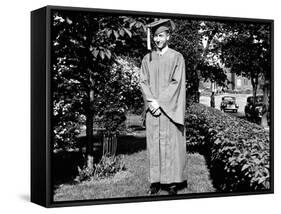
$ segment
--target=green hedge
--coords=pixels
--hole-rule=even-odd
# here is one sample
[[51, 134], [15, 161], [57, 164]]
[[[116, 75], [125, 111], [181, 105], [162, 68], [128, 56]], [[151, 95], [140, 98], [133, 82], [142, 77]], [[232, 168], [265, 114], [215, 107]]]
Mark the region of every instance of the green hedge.
[[205, 154], [215, 186], [221, 191], [245, 191], [264, 190], [270, 188], [270, 147], [269, 134], [261, 127], [245, 120], [234, 117], [212, 108], [196, 103], [188, 107], [185, 120], [186, 128], [187, 149], [191, 152], [195, 150]]

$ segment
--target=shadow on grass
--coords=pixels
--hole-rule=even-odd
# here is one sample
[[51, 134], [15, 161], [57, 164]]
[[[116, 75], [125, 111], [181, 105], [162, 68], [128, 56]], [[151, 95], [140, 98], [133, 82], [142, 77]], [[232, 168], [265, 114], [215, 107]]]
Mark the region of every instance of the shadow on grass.
[[57, 186], [61, 184], [65, 184], [65, 183], [69, 184], [73, 183], [73, 182], [75, 178], [78, 174], [78, 166], [82, 167], [84, 163], [84, 157], [82, 152], [80, 151], [62, 151], [57, 153], [53, 153], [52, 158], [52, 177], [53, 185]]
[[211, 156], [209, 148], [203, 146], [195, 145], [188, 145], [187, 148], [187, 152], [192, 153], [190, 154], [195, 154], [197, 153], [201, 155], [205, 158], [207, 167], [209, 171], [212, 184], [215, 189], [219, 190], [220, 185], [224, 175], [222, 175], [222, 173], [221, 166], [219, 165], [214, 166], [211, 161], [210, 158]]
[[[78, 174], [78, 165], [81, 169], [83, 167], [85, 159], [82, 150], [84, 150], [80, 148], [79, 151], [62, 151], [57, 153], [53, 153], [52, 158], [52, 176], [53, 186], [57, 186], [61, 184], [70, 184], [74, 183], [74, 179]], [[123, 135], [118, 137], [117, 142], [117, 155], [122, 154], [132, 154], [146, 149], [146, 140], [145, 135]], [[94, 152], [95, 162], [97, 163], [100, 159], [102, 155], [102, 144], [97, 141], [100, 141], [98, 137], [94, 137]], [[79, 138], [78, 145], [82, 145], [80, 147], [84, 147], [86, 144], [86, 137], [84, 136]]]
[[201, 155], [205, 158], [207, 168], [208, 168], [210, 175], [210, 179], [214, 188], [216, 189], [216, 192], [225, 193], [233, 192], [232, 193], [238, 192], [236, 193], [243, 192], [250, 192], [249, 188], [250, 184], [240, 185], [241, 187], [240, 189], [235, 191], [228, 189], [225, 180], [226, 177], [229, 176], [225, 170], [225, 164], [220, 160], [214, 160], [210, 158], [212, 157], [211, 150], [206, 146], [188, 146], [188, 152], [193, 153], [197, 153]]
[[[100, 180], [89, 181], [81, 183], [78, 185], [62, 185], [55, 191], [54, 198], [55, 201], [66, 201], [75, 200], [96, 199], [122, 198], [135, 197], [140, 197], [149, 196], [147, 192], [150, 184], [148, 179], [149, 173], [147, 157], [147, 151], [141, 151], [134, 154], [128, 155], [124, 155], [123, 160], [127, 168], [126, 171], [119, 172], [112, 177], [107, 178]], [[215, 190], [213, 187], [209, 178], [209, 173], [206, 167], [204, 156], [197, 154], [187, 154], [187, 164], [184, 171], [187, 181], [177, 185], [179, 195], [181, 194], [214, 192]], [[161, 185], [161, 191], [154, 196], [163, 196], [168, 195], [167, 189], [168, 190], [167, 185]]]
[[128, 136], [124, 135], [118, 137], [117, 150], [117, 155], [120, 154], [130, 154], [141, 151], [146, 149], [146, 140], [145, 136]]

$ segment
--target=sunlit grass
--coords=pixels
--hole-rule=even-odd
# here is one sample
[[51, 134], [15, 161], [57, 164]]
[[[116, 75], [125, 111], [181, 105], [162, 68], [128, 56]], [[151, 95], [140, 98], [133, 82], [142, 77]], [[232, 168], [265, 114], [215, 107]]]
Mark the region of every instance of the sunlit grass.
[[[60, 185], [56, 190], [54, 196], [54, 201], [82, 200], [89, 199], [115, 198], [128, 197], [146, 196], [149, 187], [148, 176], [148, 162], [146, 156], [146, 151], [142, 151], [140, 152], [128, 155], [124, 155], [123, 159], [127, 170], [119, 172], [113, 177], [100, 180], [90, 181], [71, 185], [67, 184]], [[187, 182], [187, 187], [179, 191], [179, 194], [211, 192], [215, 192], [210, 179], [208, 170], [206, 166], [204, 157], [198, 154], [187, 154], [187, 165], [185, 171]], [[159, 195], [165, 195], [168, 193], [162, 190]]]

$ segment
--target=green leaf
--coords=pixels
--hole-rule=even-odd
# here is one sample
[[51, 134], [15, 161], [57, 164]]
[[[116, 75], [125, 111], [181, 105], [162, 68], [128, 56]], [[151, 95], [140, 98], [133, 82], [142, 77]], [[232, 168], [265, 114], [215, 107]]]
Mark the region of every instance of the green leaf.
[[99, 54], [102, 59], [104, 59], [105, 55], [104, 51], [99, 51]]
[[97, 58], [98, 54], [99, 54], [99, 50], [96, 49], [92, 52], [94, 57]]
[[266, 179], [266, 177], [263, 177], [258, 180], [258, 184], [259, 184], [263, 183]]
[[113, 30], [114, 35], [117, 40], [119, 37], [119, 35], [117, 31]]
[[119, 33], [123, 38], [124, 34], [124, 31], [125, 30], [121, 29], [120, 28]]
[[107, 32], [107, 36], [109, 39], [112, 33], [112, 30], [108, 30]]
[[243, 165], [243, 166], [241, 170], [242, 171], [243, 171], [249, 168], [251, 166], [247, 164]]
[[67, 16], [66, 21], [68, 24], [72, 24], [73, 23], [72, 20], [70, 20]]
[[142, 25], [142, 23], [140, 22], [138, 22], [135, 24], [136, 28], [140, 28]]
[[109, 60], [111, 57], [111, 51], [107, 49], [105, 49], [105, 54]]
[[132, 33], [130, 32], [131, 31], [125, 28], [123, 28], [126, 33], [127, 33], [130, 38], [132, 37]]
[[136, 23], [136, 21], [132, 21], [134, 22], [130, 23], [130, 25], [129, 25], [131, 29]]
[[145, 25], [143, 23], [142, 25], [143, 31], [146, 32], [146, 30], [147, 30]]

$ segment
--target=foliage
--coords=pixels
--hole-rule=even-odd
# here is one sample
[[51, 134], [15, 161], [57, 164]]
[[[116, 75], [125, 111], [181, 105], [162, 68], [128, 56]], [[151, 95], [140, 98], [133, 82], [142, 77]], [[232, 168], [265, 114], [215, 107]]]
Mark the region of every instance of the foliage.
[[[250, 79], [253, 87], [253, 91], [254, 101], [255, 102], [258, 85], [262, 85], [265, 87], [269, 87], [268, 83], [266, 83], [270, 80], [271, 64], [270, 24], [250, 23], [228, 23], [221, 25], [222, 30], [220, 33], [221, 37], [217, 39], [213, 42], [217, 47], [217, 51], [215, 51], [220, 58], [222, 63], [226, 68], [230, 68], [233, 73], [243, 76]], [[265, 97], [265, 104], [267, 101], [267, 97]]]
[[94, 178], [103, 178], [114, 175], [116, 173], [120, 171], [126, 170], [125, 164], [123, 163], [122, 158], [121, 156], [103, 156], [101, 160], [98, 164], [95, 164], [95, 169]]
[[200, 24], [199, 34], [201, 38], [201, 61], [198, 62], [197, 68], [200, 72], [200, 78], [203, 82], [208, 80], [212, 82], [216, 82], [219, 86], [225, 86], [228, 82], [224, 66], [221, 62], [221, 59], [219, 58], [217, 42], [220, 42], [224, 30], [223, 29], [224, 24], [220, 22], [208, 21], [201, 21]]
[[210, 108], [200, 104], [193, 104], [187, 108], [186, 126], [187, 130], [186, 136], [187, 142], [187, 148], [199, 150], [206, 155], [213, 175], [218, 188], [222, 191], [251, 191], [269, 189], [270, 187], [270, 160], [269, 135], [262, 127], [244, 120], [232, 117], [216, 109]]
[[100, 93], [99, 97], [100, 99], [97, 104], [98, 104], [99, 108], [96, 112], [97, 112], [97, 116], [101, 119], [101, 123], [107, 131], [113, 134], [118, 133], [123, 123], [126, 119], [125, 115], [128, 110], [133, 109], [139, 109], [143, 105], [143, 101], [138, 83], [139, 79], [139, 69], [135, 65], [133, 61], [128, 58], [123, 56], [123, 57], [116, 57], [116, 63], [113, 64], [109, 73], [103, 80], [107, 84], [103, 84], [104, 87]]
[[185, 60], [187, 87], [188, 91], [187, 95], [191, 97], [198, 91], [199, 83], [199, 78], [197, 68], [196, 68], [199, 61], [201, 61], [201, 54], [200, 47], [202, 47], [200, 37], [198, 33], [200, 28], [200, 21], [194, 21], [182, 19], [174, 19], [175, 25], [176, 23], [176, 28], [171, 37], [171, 41], [169, 43], [170, 47], [180, 52], [183, 56]]
[[186, 122], [186, 139], [187, 147], [189, 151], [199, 151], [203, 150], [206, 146], [207, 142], [211, 140], [207, 138], [212, 138], [215, 133], [216, 133], [214, 130], [208, 129], [208, 125], [206, 123], [205, 119], [201, 117], [193, 112], [189, 112], [186, 116], [185, 120]]
[[[196, 64], [195, 64], [199, 74], [197, 75], [204, 81], [209, 80], [223, 86], [227, 86], [230, 82], [226, 77], [225, 72], [227, 70], [239, 76], [241, 75], [251, 80], [253, 88], [253, 95], [256, 96], [258, 85], [263, 86], [265, 91], [264, 94], [267, 94], [270, 89], [271, 55], [270, 24], [245, 22], [225, 22], [201, 21], [198, 33], [201, 36], [197, 43], [199, 56]], [[267, 96], [265, 96], [264, 103], [267, 104]]]
[[76, 137], [80, 132], [80, 126], [83, 121], [83, 117], [81, 117], [82, 101], [85, 95], [79, 92], [80, 87], [79, 82], [72, 78], [68, 78], [73, 70], [72, 66], [68, 68], [65, 65], [67, 59], [61, 58], [63, 59], [58, 60], [57, 64], [53, 66], [53, 79], [52, 83], [53, 93], [53, 114], [52, 121], [54, 129], [53, 131], [54, 141], [54, 149], [65, 149], [74, 148], [76, 145]]
[[237, 23], [239, 24], [227, 25], [224, 28], [226, 35], [220, 43], [221, 47], [221, 58], [226, 67], [230, 67], [232, 71], [239, 75], [240, 74], [246, 77], [250, 78], [264, 76], [268, 73], [270, 73], [270, 26], [263, 24], [253, 24]]
[[83, 166], [82, 170], [78, 165], [78, 173], [79, 173], [77, 177], [75, 179], [76, 182], [80, 182], [90, 180], [94, 172], [94, 168], [86, 166]]
[[93, 179], [96, 180], [102, 179], [114, 176], [117, 172], [123, 171], [126, 170], [125, 164], [124, 164], [122, 156], [115, 156], [105, 155], [101, 158], [100, 162], [94, 165], [94, 168], [90, 168], [86, 166], [85, 166], [81, 169], [82, 168], [78, 167], [78, 171], [79, 175], [75, 178], [75, 181], [80, 182]]
[[[145, 21], [145, 19], [122, 16], [109, 16], [102, 14], [96, 13], [57, 11], [53, 13], [52, 41], [53, 43], [52, 54], [53, 70], [52, 74], [53, 80], [52, 84], [53, 92], [53, 109], [55, 136], [55, 146], [64, 148], [70, 145], [75, 145], [75, 138], [79, 131], [80, 122], [86, 124], [88, 130], [92, 130], [93, 118], [97, 117], [103, 118], [105, 126], [109, 131], [115, 130], [124, 120], [124, 112], [129, 108], [133, 108], [141, 106], [140, 92], [135, 80], [134, 74], [136, 61], [130, 60], [125, 56], [134, 49], [127, 49], [128, 45], [141, 46], [136, 50], [143, 51], [142, 43], [133, 43], [141, 38], [144, 25], [141, 21]], [[88, 144], [92, 142], [91, 131], [87, 131]], [[88, 154], [92, 148], [88, 145], [87, 150]], [[139, 54], [139, 52], [134, 51], [133, 56]]]
[[70, 121], [62, 121], [58, 122], [57, 126], [54, 127], [54, 149], [61, 149], [68, 150], [76, 147], [76, 134], [77, 136], [80, 132], [80, 127], [79, 122], [75, 122], [68, 120]]
[[177, 27], [175, 31], [172, 35], [172, 38], [170, 44], [173, 48], [182, 53], [184, 57], [186, 66], [186, 74], [188, 95], [192, 100], [194, 95], [198, 92], [199, 86], [199, 81], [208, 81], [216, 82], [220, 85], [224, 85], [226, 81], [226, 76], [222, 67], [219, 63], [219, 60], [213, 52], [213, 42], [218, 31], [219, 24], [215, 22], [210, 22], [198, 20], [174, 19], [174, 21]]

